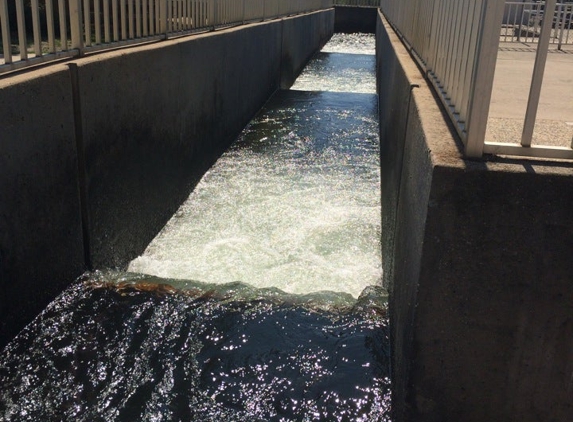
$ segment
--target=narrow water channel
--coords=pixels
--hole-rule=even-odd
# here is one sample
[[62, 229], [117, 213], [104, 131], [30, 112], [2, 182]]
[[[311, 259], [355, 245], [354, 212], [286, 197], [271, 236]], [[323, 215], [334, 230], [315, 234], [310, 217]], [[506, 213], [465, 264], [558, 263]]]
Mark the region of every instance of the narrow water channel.
[[[306, 293], [322, 290], [345, 292], [357, 297], [366, 286], [379, 284], [381, 276], [380, 240], [380, 181], [377, 103], [372, 36], [337, 36], [307, 67], [290, 90], [277, 93], [243, 132], [237, 141], [217, 162], [167, 225], [142, 255], [130, 264], [129, 271], [169, 278], [188, 279], [217, 283], [241, 281], [257, 287], [276, 287], [291, 293]], [[355, 54], [325, 52], [347, 49]]]
[[145, 252], [129, 265], [129, 272], [109, 271], [86, 274], [64, 292], [0, 354], [0, 421], [390, 421], [388, 329], [385, 292], [381, 289], [380, 228], [380, 192], [375, 81], [374, 37], [366, 35], [336, 35], [304, 70], [291, 90], [277, 93], [209, 172]]

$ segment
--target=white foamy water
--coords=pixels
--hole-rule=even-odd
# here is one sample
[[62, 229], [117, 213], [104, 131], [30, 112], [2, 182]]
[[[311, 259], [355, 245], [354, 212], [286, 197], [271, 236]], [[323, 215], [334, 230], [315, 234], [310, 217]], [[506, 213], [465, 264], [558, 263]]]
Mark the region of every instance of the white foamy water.
[[304, 69], [290, 89], [298, 90], [367, 93], [376, 93], [375, 68], [375, 38], [370, 34], [334, 34], [332, 38]]
[[[130, 263], [129, 270], [168, 278], [188, 279], [213, 283], [240, 281], [259, 287], [276, 287], [290, 293], [306, 293], [325, 290], [351, 293], [356, 298], [365, 287], [381, 283], [380, 234], [380, 198], [378, 128], [376, 113], [376, 95], [370, 94], [287, 91], [278, 93], [244, 132], [240, 138], [204, 177], [194, 191], [142, 255]], [[312, 72], [307, 72], [304, 91], [317, 91], [323, 77], [321, 73], [312, 86]], [[356, 63], [356, 56], [336, 53], [340, 63]], [[346, 86], [346, 90], [353, 84], [359, 88], [351, 91], [363, 92], [363, 84], [354, 80]], [[371, 79], [374, 80], [374, 56], [371, 60]], [[332, 74], [330, 80], [338, 79], [340, 75]]]

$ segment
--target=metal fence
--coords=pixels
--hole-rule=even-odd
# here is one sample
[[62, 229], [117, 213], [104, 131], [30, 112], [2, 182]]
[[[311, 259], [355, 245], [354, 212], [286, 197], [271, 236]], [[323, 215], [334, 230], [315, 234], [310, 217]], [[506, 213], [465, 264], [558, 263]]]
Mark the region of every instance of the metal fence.
[[[465, 156], [470, 157], [480, 157], [485, 153], [540, 157], [573, 159], [573, 149], [565, 147], [537, 146], [531, 145], [550, 38], [554, 32], [555, 19], [539, 19], [540, 27], [537, 44], [537, 52], [521, 140], [521, 144], [485, 142], [485, 137], [501, 30], [504, 14], [508, 16], [505, 2], [496, 0], [381, 0], [381, 8], [385, 16], [425, 71], [429, 80], [435, 88], [465, 146]], [[569, 5], [557, 4], [556, 0], [536, 3], [537, 10], [558, 18]], [[532, 17], [534, 9], [527, 9], [527, 3], [522, 3], [523, 11], [529, 10]], [[522, 19], [520, 10], [517, 19]]]
[[378, 8], [380, 4], [380, 0], [334, 0], [333, 5], [336, 6], [349, 6], [370, 7], [374, 7]]
[[[541, 27], [545, 14], [545, 6], [544, 2], [534, 1], [506, 1], [501, 33], [501, 42], [514, 42], [530, 44], [537, 43], [540, 37]], [[557, 3], [555, 11], [552, 17], [552, 26], [549, 40], [550, 44], [560, 50], [566, 45], [573, 45], [573, 3]]]
[[274, 18], [328, 8], [332, 6], [331, 0], [0, 0], [0, 74], [32, 65], [61, 58], [79, 56], [89, 52], [162, 39], [220, 27]]

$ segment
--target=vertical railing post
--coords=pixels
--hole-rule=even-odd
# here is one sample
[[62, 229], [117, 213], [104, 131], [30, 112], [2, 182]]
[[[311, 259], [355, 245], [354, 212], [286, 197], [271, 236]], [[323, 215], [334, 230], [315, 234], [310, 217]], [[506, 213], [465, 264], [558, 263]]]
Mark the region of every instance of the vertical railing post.
[[541, 27], [541, 31], [538, 43], [532, 79], [527, 106], [521, 141], [521, 145], [528, 148], [531, 144], [539, 102], [541, 88], [549, 46], [550, 37], [551, 33], [554, 13], [556, 4], [556, 0], [547, 0], [545, 4], [544, 19]]
[[212, 29], [215, 30], [215, 28], [218, 23], [218, 0], [212, 0], [213, 4]]
[[4, 63], [8, 64], [12, 63], [11, 40], [8, 13], [8, 9], [7, 0], [0, 0], [0, 24], [2, 31], [2, 36], [4, 59]]
[[55, 17], [54, 11], [53, 4], [52, 0], [46, 0], [46, 15], [47, 21], [48, 43], [48, 51], [51, 53], [55, 53], [56, 51], [55, 33], [54, 20], [54, 15]]
[[558, 6], [558, 20], [557, 29], [559, 34], [558, 41], [558, 50], [561, 51], [562, 49], [562, 43], [565, 25], [566, 14], [565, 11], [565, 4], [560, 3]]
[[168, 34], [168, 28], [167, 21], [168, 1], [170, 0], [161, 0], [159, 8], [160, 8], [160, 25], [159, 32], [165, 34], [165, 38], [167, 38]]
[[83, 25], [85, 36], [84, 41], [84, 45], [86, 46], [90, 46], [91, 44], [91, 25], [90, 8], [90, 4], [89, 0], [83, 0], [83, 19], [84, 24]]
[[25, 60], [28, 58], [27, 53], [27, 46], [26, 31], [24, 11], [24, 7], [23, 0], [16, 0], [17, 27], [19, 43], [20, 57], [21, 60]]
[[166, 15], [167, 21], [166, 27], [167, 29], [167, 35], [173, 32], [174, 30], [174, 24], [173, 20], [174, 16], [173, 12], [174, 6], [174, 1], [178, 1], [176, 0], [167, 0], [167, 17]]
[[106, 43], [112, 42], [111, 41], [111, 29], [110, 25], [109, 4], [109, 0], [103, 0], [104, 14], [104, 39]]
[[101, 44], [102, 42], [101, 29], [101, 7], [100, 0], [94, 0], [94, 15], [95, 37], [95, 43], [97, 44]]
[[525, 13], [525, 8], [524, 6], [520, 6], [520, 10], [521, 10], [517, 33], [517, 42], [521, 42], [521, 37], [522, 29]]
[[62, 50], [67, 51], [68, 49], [67, 26], [67, 16], [65, 8], [65, 0], [59, 0], [58, 3], [59, 22], [61, 46]]
[[153, 5], [152, 7], [153, 0], [140, 0], [141, 16], [141, 29], [140, 27], [141, 36], [145, 37], [152, 34], [151, 24], [153, 19], [152, 18], [152, 13]]
[[501, 27], [505, 5], [505, 1], [491, 0], [486, 0], [482, 10], [478, 42], [474, 67], [472, 74], [469, 101], [468, 113], [466, 121], [466, 128], [467, 132], [465, 153], [467, 157], [482, 157], [492, 91]]
[[70, 31], [71, 33], [71, 49], [78, 49], [79, 55], [83, 55], [82, 19], [82, 0], [69, 0]]
[[39, 5], [38, 0], [31, 0], [31, 7], [33, 28], [34, 48], [34, 52], [36, 56], [42, 56], [41, 45], [40, 20]]

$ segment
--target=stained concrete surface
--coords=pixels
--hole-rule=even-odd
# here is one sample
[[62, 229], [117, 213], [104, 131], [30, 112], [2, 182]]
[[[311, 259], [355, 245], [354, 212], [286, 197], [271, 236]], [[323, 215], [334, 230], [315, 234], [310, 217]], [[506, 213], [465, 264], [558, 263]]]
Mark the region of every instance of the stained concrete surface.
[[[68, 67], [62, 65], [56, 65], [35, 72], [33, 79], [23, 74], [0, 81], [0, 342], [0, 348], [34, 315], [71, 281], [85, 270], [78, 188], [78, 168], [76, 146], [74, 139], [73, 104]], [[54, 108], [45, 106], [50, 102], [57, 104]]]

